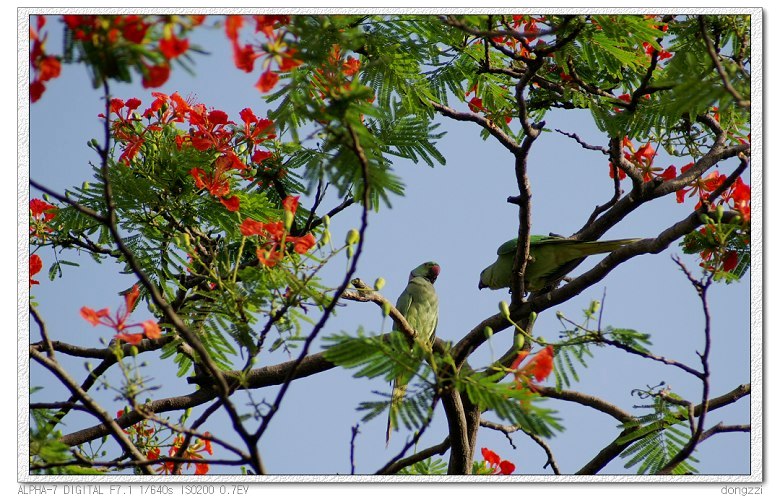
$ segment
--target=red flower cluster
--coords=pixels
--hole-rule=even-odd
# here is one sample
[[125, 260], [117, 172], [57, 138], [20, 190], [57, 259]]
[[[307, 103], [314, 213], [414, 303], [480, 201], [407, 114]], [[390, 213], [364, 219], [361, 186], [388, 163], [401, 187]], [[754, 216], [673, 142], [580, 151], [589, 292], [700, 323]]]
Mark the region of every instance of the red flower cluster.
[[35, 102], [40, 99], [46, 88], [45, 83], [50, 80], [59, 77], [61, 70], [61, 65], [60, 61], [57, 57], [47, 54], [45, 50], [45, 43], [47, 35], [41, 34], [41, 30], [45, 25], [46, 21], [46, 17], [40, 15], [36, 17], [36, 28], [30, 27], [30, 40], [32, 44], [30, 51], [31, 82], [29, 87], [31, 102]]
[[[233, 46], [234, 62], [236, 67], [248, 73], [254, 71], [254, 63], [256, 59], [263, 58], [263, 71], [255, 86], [262, 92], [267, 92], [274, 88], [279, 79], [279, 73], [290, 71], [303, 63], [296, 58], [296, 50], [288, 45], [285, 40], [287, 32], [280, 28], [290, 23], [290, 17], [286, 15], [255, 15], [250, 17], [255, 21], [255, 33], [262, 33], [265, 38], [265, 43], [250, 43], [243, 46], [239, 40], [239, 34], [244, 25], [245, 17], [238, 15], [229, 15], [226, 19], [225, 27], [227, 36]], [[275, 63], [276, 69], [272, 68]]]
[[[677, 175], [677, 171], [675, 166], [671, 165], [665, 168], [661, 167], [655, 167], [653, 164], [656, 152], [650, 143], [643, 145], [636, 149], [631, 141], [625, 136], [623, 140], [624, 155], [625, 159], [632, 163], [642, 174], [643, 181], [648, 182], [657, 177], [666, 180], [674, 179]], [[615, 169], [617, 169], [620, 181], [626, 178], [626, 174], [622, 169], [614, 167], [611, 161], [609, 164], [609, 177], [614, 179]]]
[[642, 45], [647, 55], [651, 56], [658, 52], [658, 60], [662, 61], [673, 57], [672, 53], [667, 51], [662, 48], [660, 52], [655, 49], [649, 42], [643, 42]]
[[[204, 459], [203, 452], [213, 456], [213, 451], [210, 439], [196, 439], [196, 441], [190, 444], [181, 456], [192, 461], [184, 464], [187, 469], [194, 463], [195, 467], [195, 475], [203, 475], [208, 473], [209, 469], [209, 464], [201, 461]], [[177, 454], [184, 441], [184, 435], [176, 436], [172, 445], [169, 450], [169, 457], [176, 457]], [[172, 474], [175, 464], [173, 461], [166, 461], [161, 463], [157, 471], [163, 474]], [[153, 448], [146, 453], [147, 460], [157, 460], [160, 456], [160, 448]], [[209, 431], [204, 434], [210, 438]]]
[[534, 392], [536, 386], [533, 380], [540, 382], [546, 379], [553, 370], [553, 363], [554, 351], [552, 346], [548, 345], [527, 362], [521, 369], [520, 365], [529, 354], [529, 351], [525, 350], [520, 351], [517, 357], [513, 362], [510, 368], [514, 370], [515, 384], [518, 389], [527, 388]]
[[[492, 37], [491, 39], [494, 43], [503, 45], [508, 48], [517, 52], [519, 56], [523, 57], [530, 58], [530, 53], [527, 47], [535, 41], [540, 31], [537, 22], [544, 23], [547, 19], [543, 16], [536, 17], [524, 15], [512, 15], [512, 27], [517, 33], [525, 37], [525, 43], [521, 43], [516, 36], [508, 36], [510, 35]], [[537, 47], [539, 43], [544, 44], [544, 41], [538, 40]]]
[[[681, 189], [676, 192], [677, 202], [682, 204], [687, 196], [689, 199], [698, 193], [698, 201], [694, 209], [699, 209], [704, 201], [709, 200], [710, 193], [720, 187], [728, 177], [716, 170], [704, 177], [698, 177], [686, 188]], [[745, 184], [740, 176], [734, 183], [717, 201], [715, 205], [724, 205], [738, 212], [744, 222], [749, 222], [751, 212], [750, 208], [751, 196], [751, 192], [750, 185]], [[681, 174], [693, 167], [694, 163], [690, 163], [681, 168]]]
[[[135, 441], [136, 445], [145, 443], [149, 439], [157, 432], [154, 426], [147, 426], [147, 420], [145, 419], [131, 426], [127, 429], [123, 430], [124, 433], [130, 435]], [[126, 413], [125, 409], [117, 410], [116, 419], [120, 418]]]
[[[73, 38], [82, 44], [91, 45], [103, 53], [110, 53], [116, 50], [122, 50], [138, 59], [124, 62], [135, 65], [142, 74], [142, 84], [144, 88], [153, 88], [161, 86], [168, 80], [170, 73], [170, 61], [184, 54], [189, 48], [189, 40], [183, 36], [190, 30], [204, 22], [205, 16], [200, 15], [186, 16], [143, 16], [135, 15], [113, 16], [85, 15], [64, 15], [63, 20], [68, 29], [73, 33]], [[143, 47], [126, 49], [128, 45], [140, 45]], [[159, 33], [154, 27], [159, 27]]]
[[52, 228], [47, 224], [55, 218], [57, 207], [46, 202], [40, 199], [32, 199], [30, 202], [30, 235], [36, 237], [43, 239], [45, 238], [47, 233], [51, 232]]
[[738, 265], [739, 261], [739, 255], [735, 250], [724, 251], [719, 248], [718, 241], [713, 241], [716, 237], [715, 233], [716, 229], [714, 225], [707, 225], [697, 231], [703, 236], [710, 241], [707, 242], [712, 244], [714, 248], [708, 248], [699, 253], [702, 261], [699, 265], [707, 271], [712, 272], [720, 271], [729, 272], [733, 271]]
[[[242, 235], [247, 237], [257, 235], [260, 241], [256, 252], [259, 262], [268, 267], [273, 267], [284, 258], [286, 243], [292, 243], [294, 251], [299, 254], [307, 253], [317, 242], [312, 233], [297, 237], [288, 235], [289, 224], [282, 221], [263, 223], [247, 217], [241, 224], [240, 229]], [[299, 198], [290, 196], [283, 201], [283, 206], [286, 218], [291, 221], [297, 209]]]
[[[139, 343], [145, 337], [149, 339], [156, 339], [162, 336], [158, 324], [153, 320], [148, 320], [141, 323], [131, 324], [127, 324], [127, 319], [132, 312], [135, 306], [140, 293], [138, 285], [134, 285], [132, 289], [125, 296], [125, 307], [121, 313], [118, 309], [113, 318], [109, 315], [110, 311], [106, 308], [96, 311], [93, 309], [85, 306], [80, 309], [80, 316], [95, 326], [101, 324], [115, 329], [117, 333], [113, 338], [135, 345]], [[144, 331], [140, 333], [126, 333], [126, 330], [134, 327], [141, 327]]]
[[513, 473], [516, 467], [512, 462], [506, 460], [502, 460], [496, 453], [486, 448], [482, 448], [481, 451], [483, 457], [485, 461], [494, 472], [491, 474], [505, 475], [509, 475]]
[[[350, 55], [345, 58], [339, 45], [333, 45], [331, 49], [330, 55], [325, 65], [317, 69], [313, 75], [311, 84], [315, 94], [317, 94], [321, 100], [325, 100], [328, 94], [333, 94], [341, 89], [346, 90], [350, 89], [355, 78], [359, 72], [361, 65], [360, 60]], [[373, 101], [373, 95], [369, 101]]]
[[482, 113], [489, 119], [493, 121], [498, 119], [503, 120], [507, 124], [511, 123], [512, 117], [510, 114], [511, 110], [505, 109], [493, 111], [485, 109], [483, 100], [477, 96], [478, 85], [476, 84], [464, 95], [467, 97], [474, 92], [474, 96], [468, 101], [469, 110], [474, 113]]
[[[231, 211], [240, 209], [239, 198], [230, 194], [230, 181], [233, 170], [247, 174], [249, 168], [235, 152], [238, 147], [252, 149], [251, 161], [259, 163], [271, 157], [271, 153], [257, 148], [266, 141], [277, 137], [273, 132], [273, 122], [267, 119], [259, 119], [248, 107], [239, 112], [243, 125], [237, 126], [223, 110], [207, 109], [205, 105], [188, 102], [177, 93], [170, 95], [153, 91], [155, 101], [139, 116], [135, 113], [142, 101], [132, 98], [126, 102], [113, 98], [110, 105], [111, 111], [116, 117], [112, 124], [113, 137], [124, 147], [119, 160], [128, 166], [141, 150], [150, 132], [161, 132], [164, 126], [179, 123], [188, 125], [185, 133], [176, 136], [176, 147], [191, 146], [200, 152], [214, 152], [218, 155], [207, 170], [196, 166], [189, 171], [198, 189], [205, 189]], [[149, 122], [140, 128], [136, 125], [143, 117]]]

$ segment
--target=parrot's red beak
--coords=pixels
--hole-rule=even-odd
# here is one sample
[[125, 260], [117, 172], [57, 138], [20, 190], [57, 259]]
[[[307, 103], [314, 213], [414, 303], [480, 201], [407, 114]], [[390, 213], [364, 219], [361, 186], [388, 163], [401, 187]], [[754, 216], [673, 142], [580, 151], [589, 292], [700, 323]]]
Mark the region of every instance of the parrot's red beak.
[[440, 266], [438, 265], [432, 265], [430, 269], [430, 278], [431, 282], [435, 282], [435, 281], [439, 275], [440, 271]]

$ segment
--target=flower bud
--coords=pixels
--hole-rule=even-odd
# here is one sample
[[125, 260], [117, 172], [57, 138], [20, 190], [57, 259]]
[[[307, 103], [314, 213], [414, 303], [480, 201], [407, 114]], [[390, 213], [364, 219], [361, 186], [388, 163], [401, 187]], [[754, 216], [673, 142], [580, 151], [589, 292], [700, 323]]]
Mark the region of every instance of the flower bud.
[[390, 314], [391, 306], [390, 302], [385, 300], [382, 304], [382, 312], [384, 317], [386, 317]]
[[293, 222], [295, 216], [294, 213], [289, 210], [284, 209], [284, 223], [285, 229], [289, 232]]
[[525, 341], [525, 337], [521, 334], [517, 334], [515, 337], [515, 344], [516, 348], [518, 351], [523, 349]]
[[360, 238], [360, 233], [355, 229], [351, 229], [347, 234], [346, 239], [346, 243], [349, 245], [353, 245], [359, 242]]
[[82, 185], [82, 189], [84, 190], [88, 190], [89, 189], [91, 185], [90, 182], [86, 181], [84, 181]]
[[484, 331], [485, 337], [489, 339], [493, 336], [493, 330], [490, 326], [486, 326], [483, 331]]
[[722, 220], [724, 212], [724, 207], [721, 203], [721, 205], [718, 205], [716, 209], [716, 218], [719, 222]]
[[601, 303], [597, 300], [593, 300], [595, 301], [592, 301], [589, 309], [589, 314], [595, 314], [600, 308]]
[[331, 238], [330, 230], [326, 230], [323, 234], [321, 238], [320, 243], [321, 245], [325, 245], [329, 243]]
[[328, 215], [324, 215], [322, 218], [322, 223], [323, 225], [326, 229], [329, 228], [330, 222], [330, 216]]
[[504, 301], [499, 302], [499, 309], [501, 313], [505, 318], [509, 319], [510, 315], [509, 308], [508, 304]]
[[139, 351], [137, 346], [133, 345], [130, 348], [130, 352], [131, 356], [135, 357], [138, 355]]
[[374, 285], [374, 289], [378, 291], [382, 289], [385, 286], [386, 282], [384, 278], [380, 277], [378, 277], [375, 282]]

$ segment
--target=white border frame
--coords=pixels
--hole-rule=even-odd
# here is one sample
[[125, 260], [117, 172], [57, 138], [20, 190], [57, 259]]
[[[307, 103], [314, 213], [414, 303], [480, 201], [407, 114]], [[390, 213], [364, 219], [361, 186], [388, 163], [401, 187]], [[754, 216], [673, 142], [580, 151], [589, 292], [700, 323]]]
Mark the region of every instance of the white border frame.
[[135, 13], [139, 14], [180, 13], [184, 14], [267, 13], [295, 14], [328, 13], [354, 14], [359, 13], [381, 14], [402, 12], [420, 14], [514, 13], [521, 9], [546, 14], [580, 14], [584, 13], [613, 14], [671, 13], [682, 14], [745, 14], [751, 16], [751, 189], [752, 193], [751, 280], [751, 392], [750, 396], [751, 418], [751, 475], [634, 476], [630, 475], [603, 475], [587, 476], [565, 475], [529, 475], [491, 476], [489, 483], [513, 482], [536, 483], [626, 483], [681, 482], [746, 484], [763, 482], [764, 445], [763, 436], [763, 208], [763, 10], [759, 8], [683, 8], [663, 7], [641, 8], [532, 8], [519, 6], [515, 8], [201, 8], [18, 8], [17, 109], [18, 157], [17, 196], [18, 200], [17, 221], [18, 306], [17, 311], [18, 334], [17, 357], [18, 384], [17, 435], [18, 454], [17, 481], [27, 483], [62, 483], [128, 484], [140, 482], [177, 485], [195, 482], [204, 484], [237, 483], [243, 484], [297, 482], [301, 483], [434, 482], [461, 482], [488, 483], [483, 476], [392, 476], [352, 475], [278, 475], [258, 476], [220, 475], [195, 477], [188, 475], [174, 477], [122, 475], [95, 476], [29, 475], [29, 255], [28, 232], [29, 176], [29, 16], [41, 14], [82, 14], [89, 13], [118, 14]]

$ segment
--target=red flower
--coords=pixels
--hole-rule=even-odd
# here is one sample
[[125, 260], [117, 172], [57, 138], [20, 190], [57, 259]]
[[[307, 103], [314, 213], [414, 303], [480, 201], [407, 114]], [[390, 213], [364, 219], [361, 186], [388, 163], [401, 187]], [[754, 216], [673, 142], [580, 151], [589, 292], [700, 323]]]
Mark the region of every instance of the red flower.
[[724, 258], [722, 263], [723, 271], [729, 272], [733, 270], [737, 267], [739, 261], [739, 257], [736, 251], [729, 251]]
[[269, 69], [262, 73], [258, 81], [255, 86], [257, 88], [264, 93], [269, 91], [274, 88], [278, 81], [280, 76]]
[[220, 198], [220, 202], [225, 206], [227, 210], [231, 212], [237, 212], [240, 208], [240, 199], [236, 196], [232, 196], [228, 198], [226, 197]]
[[493, 470], [493, 474], [506, 475], [512, 474], [515, 469], [515, 465], [509, 461], [503, 460], [494, 452], [486, 448], [482, 448], [481, 451], [483, 457], [485, 461]]
[[39, 284], [39, 282], [31, 277], [41, 271], [43, 265], [41, 258], [36, 254], [34, 254], [29, 257], [29, 283], [31, 288], [34, 285]]
[[349, 56], [345, 62], [343, 63], [343, 67], [342, 71], [345, 76], [353, 76], [357, 74], [359, 70], [361, 64], [359, 59]]
[[553, 370], [553, 362], [554, 350], [552, 346], [548, 345], [538, 353], [521, 368], [519, 368], [520, 363], [528, 356], [529, 352], [526, 350], [519, 352], [517, 357], [510, 367], [514, 372], [516, 387], [519, 388], [527, 387], [532, 390], [536, 387], [531, 378], [533, 377], [537, 382], [545, 380]]
[[124, 38], [132, 43], [138, 44], [142, 43], [148, 29], [149, 25], [144, 22], [141, 16], [133, 15], [124, 16], [122, 27], [122, 34]]
[[40, 80], [36, 80], [31, 83], [29, 87], [30, 97], [32, 103], [36, 102], [40, 99], [46, 88], [44, 84]]
[[39, 220], [50, 221], [55, 217], [56, 213], [51, 211], [56, 211], [57, 207], [42, 200], [37, 198], [30, 200], [30, 210], [31, 214], [35, 220]]
[[634, 153], [633, 157], [636, 162], [642, 163], [648, 165], [652, 163], [656, 153], [649, 142], [648, 144], [643, 145]]
[[[139, 343], [144, 337], [151, 339], [161, 338], [161, 332], [156, 322], [152, 320], [148, 320], [141, 323], [131, 324], [127, 323], [128, 318], [134, 309], [140, 294], [139, 285], [134, 285], [130, 291], [125, 294], [125, 302], [124, 309], [119, 308], [112, 319], [109, 309], [105, 308], [98, 311], [85, 306], [80, 309], [80, 316], [94, 326], [101, 324], [115, 329], [117, 333], [113, 338], [135, 345]], [[142, 327], [143, 333], [126, 333], [126, 330], [134, 327]]]
[[673, 165], [671, 165], [659, 175], [659, 177], [665, 180], [669, 180], [673, 179], [677, 176], [676, 167]]
[[60, 60], [53, 56], [46, 56], [40, 61], [39, 66], [39, 79], [42, 81], [47, 81], [54, 78], [59, 77], [61, 70], [61, 65]]
[[256, 53], [254, 49], [250, 45], [242, 46], [238, 43], [233, 43], [233, 53], [234, 63], [237, 68], [247, 73], [253, 72], [254, 67], [254, 62], [260, 55]]
[[734, 210], [740, 213], [741, 216], [745, 222], [750, 222], [750, 213], [751, 191], [750, 186], [744, 183], [739, 176], [726, 195], [726, 200], [732, 202]]
[[623, 169], [613, 166], [612, 162], [609, 162], [609, 177], [614, 179], [615, 171], [616, 169], [618, 173], [618, 177], [621, 181], [627, 177], [626, 173]]
[[161, 39], [159, 43], [159, 47], [162, 54], [169, 60], [177, 57], [186, 52], [189, 47], [189, 41], [186, 39], [179, 39], [174, 35], [170, 35], [172, 36]]
[[288, 237], [287, 240], [294, 243], [294, 249], [296, 253], [303, 254], [307, 252], [316, 244], [316, 239], [312, 233], [308, 233], [302, 237]]
[[143, 88], [154, 88], [162, 86], [168, 79], [170, 75], [170, 66], [167, 64], [159, 64], [161, 65], [150, 66], [146, 66], [146, 70], [142, 80], [142, 84]]
[[245, 218], [240, 227], [240, 231], [243, 236], [248, 236], [259, 235], [263, 234], [264, 230], [264, 224], [258, 221], [254, 220], [250, 218]]
[[468, 103], [469, 108], [472, 112], [476, 113], [480, 112], [484, 110], [483, 103], [482, 99], [479, 98], [475, 96]]
[[225, 28], [227, 37], [232, 41], [235, 42], [237, 41], [239, 32], [243, 25], [244, 20], [243, 16], [239, 15], [227, 15], [225, 21]]
[[284, 210], [289, 212], [294, 215], [296, 211], [299, 204], [299, 196], [288, 196], [283, 200], [282, 204]]
[[271, 152], [262, 150], [258, 150], [253, 154], [251, 158], [252, 162], [257, 164], [260, 163], [269, 158], [273, 155]]

